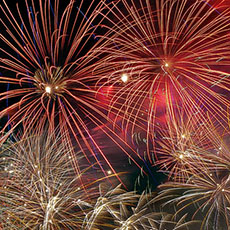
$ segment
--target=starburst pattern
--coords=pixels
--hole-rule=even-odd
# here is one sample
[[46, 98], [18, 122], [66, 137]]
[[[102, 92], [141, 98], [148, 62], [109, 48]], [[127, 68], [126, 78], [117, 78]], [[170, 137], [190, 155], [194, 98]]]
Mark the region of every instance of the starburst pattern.
[[154, 139], [155, 150], [154, 148], [155, 156], [155, 162], [154, 164], [161, 168], [159, 169], [166, 173], [170, 179], [174, 178], [176, 180], [186, 180], [187, 177], [196, 173], [200, 171], [200, 167], [207, 166], [212, 167], [213, 163], [212, 162], [216, 154], [216, 150], [220, 151], [221, 147], [220, 141], [216, 141], [219, 139], [214, 135], [216, 127], [210, 121], [206, 119], [199, 113], [192, 111], [189, 116], [185, 114], [183, 109], [178, 110], [174, 117], [168, 117], [166, 124], [156, 131], [158, 137]]
[[[8, 230], [29, 229], [50, 230], [65, 229], [104, 230], [161, 230], [208, 229], [223, 230], [230, 229], [230, 174], [229, 133], [230, 121], [229, 117], [230, 61], [230, 11], [226, 0], [119, 0], [115, 1], [57, 0], [27, 0], [17, 3], [15, 9], [8, 0], [2, 0], [0, 7], [1, 16], [0, 23], [3, 28], [0, 33], [0, 81], [1, 85], [0, 98], [0, 229]], [[127, 166], [124, 162], [125, 158], [116, 156], [122, 152], [142, 170], [133, 187], [145, 192], [128, 191], [119, 172]], [[153, 192], [149, 181], [142, 183], [145, 178], [154, 180], [154, 187], [162, 179], [155, 178], [157, 169], [164, 178], [168, 177], [167, 182], [162, 184]], [[114, 188], [113, 176], [117, 177], [122, 184]], [[98, 183], [106, 178], [103, 184]]]
[[[209, 143], [209, 149], [206, 149], [203, 154], [198, 150], [195, 161], [189, 158], [189, 162], [193, 162], [191, 166], [186, 168], [186, 173], [180, 179], [180, 173], [175, 177], [173, 182], [171, 181], [168, 182], [159, 186], [162, 190], [157, 199], [165, 199], [165, 205], [172, 204], [172, 203], [177, 205], [177, 209], [176, 214], [183, 212], [189, 212], [192, 218], [196, 218], [202, 220], [202, 225], [201, 229], [226, 229], [230, 227], [229, 218], [229, 210], [230, 202], [229, 204], [230, 180], [229, 173], [230, 168], [229, 161], [229, 149], [225, 142], [228, 141], [229, 135], [227, 128], [223, 131], [213, 128], [207, 137], [211, 140], [211, 146]], [[211, 125], [206, 122], [206, 128], [211, 127]]]
[[[97, 15], [103, 8], [103, 2], [97, 3], [93, 1], [88, 5], [83, 1], [76, 2], [71, 0], [66, 5], [57, 1], [25, 1], [25, 10], [21, 5], [17, 4], [17, 16], [14, 15], [4, 0], [1, 6], [1, 11], [5, 20], [1, 21], [6, 31], [1, 31], [0, 38], [4, 45], [1, 51], [0, 65], [4, 71], [4, 75], [0, 77], [0, 81], [2, 85], [6, 90], [0, 93], [0, 102], [8, 101], [9, 106], [0, 110], [0, 118], [10, 116], [1, 131], [1, 143], [15, 131], [22, 128], [25, 134], [32, 127], [41, 131], [46, 125], [51, 134], [58, 126], [60, 128], [62, 135], [72, 140], [87, 157], [93, 156], [96, 159], [87, 159], [93, 162], [101, 163], [101, 170], [104, 171], [102, 164], [107, 165], [116, 174], [115, 170], [103, 152], [102, 148], [94, 138], [91, 131], [95, 128], [99, 129], [111, 139], [115, 145], [128, 145], [123, 142], [121, 137], [114, 132], [109, 127], [107, 117], [104, 112], [104, 105], [98, 98], [99, 93], [95, 90], [95, 84], [98, 79], [97, 75], [92, 74], [93, 70], [100, 60], [97, 55], [92, 51], [102, 43], [95, 36], [98, 25], [93, 26], [94, 20], [99, 24], [102, 19]], [[77, 158], [74, 162], [77, 173], [80, 173]], [[73, 152], [72, 157], [75, 157]]]
[[67, 139], [64, 143], [60, 135], [48, 135], [45, 131], [42, 135], [34, 133], [28, 136], [10, 144], [2, 150], [6, 157], [1, 158], [1, 164], [4, 168], [1, 167], [0, 175], [0, 196], [1, 210], [0, 221], [4, 229], [39, 229], [43, 230], [54, 229], [79, 229], [84, 219], [84, 213], [80, 207], [88, 205], [88, 201], [94, 197], [97, 192], [92, 183], [96, 183], [87, 171], [90, 166], [84, 167], [83, 154], [77, 153], [79, 162], [82, 162], [82, 174], [76, 175], [72, 162], [72, 158], [70, 154], [70, 144]]
[[168, 113], [174, 114], [178, 106], [183, 106], [185, 114], [191, 108], [200, 109], [202, 113], [211, 112], [218, 118], [222, 117], [223, 123], [226, 116], [226, 107], [230, 105], [227, 97], [229, 90], [229, 72], [227, 67], [229, 63], [229, 10], [220, 13], [208, 3], [212, 1], [187, 0], [171, 1], [170, 0], [142, 1], [123, 0], [113, 11], [113, 20], [107, 17], [110, 30], [107, 34], [107, 41], [103, 48], [105, 55], [105, 62], [96, 67], [105, 73], [102, 81], [106, 86], [109, 82], [114, 88], [114, 93], [111, 98], [110, 114], [114, 114], [115, 121], [122, 120], [122, 126], [127, 132], [132, 127], [132, 134], [136, 125], [141, 127], [147, 132], [154, 132], [154, 126], [157, 121], [165, 122], [164, 114]]

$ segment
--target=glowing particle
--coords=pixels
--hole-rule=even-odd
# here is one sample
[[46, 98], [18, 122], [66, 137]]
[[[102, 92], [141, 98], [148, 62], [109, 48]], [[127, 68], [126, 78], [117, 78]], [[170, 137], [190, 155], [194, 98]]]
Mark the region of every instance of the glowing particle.
[[183, 157], [183, 154], [180, 154], [179, 157], [181, 159], [183, 159], [184, 155]]
[[122, 74], [121, 79], [125, 84], [128, 80], [128, 75], [126, 74]]
[[169, 64], [167, 63], [165, 63], [165, 67], [169, 67]]
[[108, 175], [111, 175], [113, 173], [111, 172], [113, 171], [109, 170], [107, 171]]
[[182, 133], [181, 138], [183, 138], [184, 140], [185, 136], [184, 133], [183, 135]]
[[46, 86], [45, 89], [46, 93], [51, 94], [51, 87], [50, 86]]
[[226, 190], [223, 188], [222, 191], [223, 192]]

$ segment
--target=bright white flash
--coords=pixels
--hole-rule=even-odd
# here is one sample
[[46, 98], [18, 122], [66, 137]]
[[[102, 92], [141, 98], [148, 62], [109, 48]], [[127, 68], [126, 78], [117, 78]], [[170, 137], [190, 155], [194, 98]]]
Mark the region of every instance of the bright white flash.
[[51, 94], [51, 87], [50, 86], [46, 86], [45, 89], [46, 93]]
[[121, 79], [125, 84], [128, 80], [128, 75], [126, 74], [122, 74]]

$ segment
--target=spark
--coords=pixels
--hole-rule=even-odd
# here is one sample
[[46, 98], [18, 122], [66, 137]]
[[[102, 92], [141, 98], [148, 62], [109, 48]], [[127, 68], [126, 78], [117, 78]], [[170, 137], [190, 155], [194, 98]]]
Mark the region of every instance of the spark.
[[127, 74], [122, 74], [121, 79], [123, 83], [126, 83], [129, 79]]
[[45, 89], [46, 93], [51, 94], [52, 90], [50, 86], [46, 86]]

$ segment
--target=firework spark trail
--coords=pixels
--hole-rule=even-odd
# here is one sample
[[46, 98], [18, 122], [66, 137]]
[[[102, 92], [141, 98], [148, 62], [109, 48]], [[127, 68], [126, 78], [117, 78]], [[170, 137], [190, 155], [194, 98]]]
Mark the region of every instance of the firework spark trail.
[[[98, 15], [104, 8], [104, 2], [97, 4], [93, 0], [85, 10], [84, 0], [77, 3], [73, 1], [69, 1], [66, 7], [61, 7], [59, 0], [54, 2], [52, 6], [50, 1], [25, 1], [26, 14], [23, 13], [22, 6], [17, 3], [17, 16], [12, 13], [5, 0], [1, 6], [2, 16], [0, 21], [6, 30], [1, 32], [0, 38], [4, 45], [1, 49], [2, 58], [0, 60], [0, 65], [6, 74], [0, 77], [0, 82], [2, 85], [7, 84], [11, 85], [10, 89], [0, 93], [0, 102], [9, 101], [9, 106], [0, 110], [0, 118], [10, 115], [9, 120], [1, 130], [1, 143], [14, 132], [22, 127], [26, 134], [28, 127], [40, 130], [47, 125], [51, 134], [58, 124], [63, 135], [68, 138], [74, 140], [86, 157], [94, 156], [94, 161], [101, 164], [100, 160], [95, 152], [98, 152], [103, 160], [115, 174], [116, 172], [112, 165], [108, 160], [106, 155], [91, 134], [92, 126], [97, 127], [101, 127], [99, 130], [106, 134], [116, 144], [129, 155], [128, 151], [124, 149], [125, 144], [121, 137], [112, 130], [109, 126], [105, 127], [104, 123], [108, 121], [105, 111], [106, 107], [96, 98], [98, 93], [95, 89], [95, 84], [98, 80], [98, 75], [91, 74], [94, 68], [102, 61], [94, 51], [97, 46], [101, 47], [102, 39], [96, 40], [94, 34], [102, 19]], [[79, 173], [79, 166], [76, 158], [74, 162], [77, 173]], [[11, 125], [10, 129], [5, 135], [4, 131]], [[106, 174], [102, 164], [101, 169]], [[90, 154], [85, 154], [88, 149]], [[71, 157], [75, 158], [74, 152]], [[84, 10], [85, 15], [82, 15]]]
[[[68, 141], [70, 140], [63, 141], [59, 134], [51, 135], [47, 132], [42, 133], [34, 133], [17, 141], [7, 145], [3, 149], [1, 153], [5, 156], [1, 158], [1, 170], [0, 189], [1, 215], [0, 220], [3, 225], [3, 229], [16, 229], [40, 229], [44, 230], [65, 229], [79, 229], [83, 221], [85, 214], [82, 207], [90, 207], [89, 201], [97, 195], [97, 186], [99, 179], [94, 179], [87, 170], [92, 166], [86, 166], [83, 160], [83, 154], [76, 154], [81, 165], [81, 174], [76, 175], [72, 162], [73, 158], [71, 156]], [[81, 184], [84, 180], [84, 185]]]
[[106, 36], [107, 40], [103, 46], [104, 60], [101, 66], [97, 66], [95, 70], [105, 74], [98, 83], [106, 85], [111, 84], [115, 90], [111, 98], [110, 114], [115, 114], [115, 121], [121, 119], [123, 128], [127, 131], [131, 128], [133, 134], [136, 124], [149, 132], [153, 132], [155, 121], [166, 113], [173, 114], [178, 106], [183, 106], [187, 111], [191, 108], [199, 109], [204, 113], [212, 113], [225, 124], [226, 116], [226, 109], [229, 105], [228, 95], [230, 82], [228, 69], [229, 61], [229, 41], [230, 15], [229, 9], [219, 13], [205, 2], [196, 0], [192, 1], [185, 0], [175, 1], [158, 0], [153, 3], [148, 0], [142, 1], [123, 0], [121, 5], [115, 6], [111, 13], [113, 17], [107, 17], [109, 26], [104, 25], [109, 31]]

